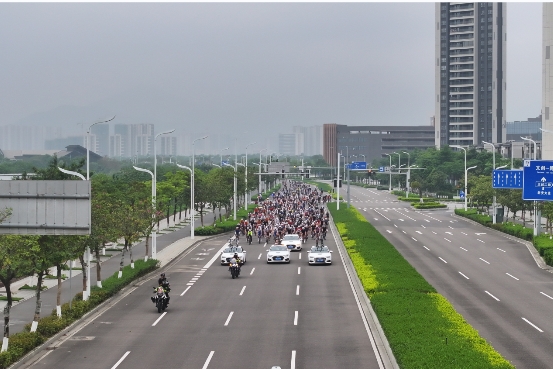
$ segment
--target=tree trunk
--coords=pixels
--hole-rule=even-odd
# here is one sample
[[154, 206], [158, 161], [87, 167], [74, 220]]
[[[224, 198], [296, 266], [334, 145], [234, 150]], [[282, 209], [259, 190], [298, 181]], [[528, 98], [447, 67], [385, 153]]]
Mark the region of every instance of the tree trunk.
[[57, 266], [56, 264], [57, 280], [57, 285], [56, 304], [57, 308], [58, 316], [61, 317], [61, 306], [61, 302], [62, 282], [62, 271], [61, 266], [59, 263]]
[[101, 276], [101, 262], [100, 249], [99, 247], [95, 247], [95, 255], [97, 263], [96, 264], [97, 283], [97, 287], [102, 288], [101, 281], [102, 281]]
[[13, 302], [12, 297], [11, 286], [11, 282], [12, 276], [8, 275], [6, 279], [2, 279], [1, 281], [4, 285], [6, 289], [7, 304], [4, 308], [4, 338], [9, 338], [9, 329], [10, 313]]
[[173, 218], [173, 222], [176, 223], [177, 206], [177, 203], [176, 198], [174, 202]]
[[124, 264], [124, 260], [125, 252], [127, 249], [128, 243], [126, 239], [125, 239], [124, 243], [125, 241], [124, 247], [122, 251], [120, 265], [119, 274], [121, 275], [123, 268]]
[[148, 234], [146, 238], [145, 247], [145, 260], [148, 257], [149, 253], [149, 246], [150, 234]]
[[41, 310], [41, 290], [44, 273], [44, 271], [40, 271], [37, 275], [36, 297], [35, 313], [34, 314], [33, 323], [31, 328], [31, 332], [35, 332], [36, 330], [37, 325], [40, 318]]
[[132, 244], [129, 244], [129, 251], [130, 259], [131, 267], [134, 268], [134, 263], [132, 249]]
[[82, 255], [79, 255], [79, 260], [81, 264], [83, 285], [83, 294], [87, 289], [86, 290], [87, 282], [87, 265], [84, 260], [84, 254], [80, 254]]
[[202, 202], [201, 205], [199, 207], [201, 222], [202, 227], [204, 226], [203, 211], [204, 206]]

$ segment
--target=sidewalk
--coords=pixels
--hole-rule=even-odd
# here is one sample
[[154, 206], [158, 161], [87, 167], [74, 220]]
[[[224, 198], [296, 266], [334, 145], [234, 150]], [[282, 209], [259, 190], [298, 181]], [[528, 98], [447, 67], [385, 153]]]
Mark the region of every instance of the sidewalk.
[[[172, 216], [168, 225], [165, 219], [160, 222], [159, 232], [157, 236], [157, 258], [163, 266], [175, 258], [194, 244], [206, 238], [206, 236], [195, 236], [194, 240], [190, 239], [190, 218], [184, 219], [179, 223], [179, 214], [177, 214], [175, 223]], [[37, 282], [36, 276], [24, 278], [11, 284], [13, 298], [22, 298], [18, 302], [14, 301], [10, 314], [10, 334], [22, 331], [25, 324], [30, 323], [33, 319], [36, 302], [35, 289], [19, 289], [26, 284], [34, 287]], [[82, 291], [82, 270], [72, 270], [70, 279], [70, 270], [61, 272], [68, 277], [62, 281], [62, 304], [69, 301], [76, 294]], [[112, 245], [105, 248], [109, 250], [117, 249], [118, 251], [106, 251], [106, 255], [101, 258], [101, 272], [102, 280], [109, 277], [119, 270], [122, 246]], [[42, 291], [41, 296], [42, 305], [41, 316], [47, 316], [56, 308], [57, 290], [57, 279], [44, 279], [43, 284], [47, 289]], [[132, 247], [134, 261], [143, 259], [145, 255], [145, 240], [143, 239]], [[213, 209], [206, 209], [207, 213], [204, 214], [204, 226], [212, 225], [214, 221], [214, 214]], [[91, 286], [96, 285], [96, 263], [91, 263]], [[130, 265], [130, 252], [126, 252], [124, 265]], [[201, 226], [200, 216], [195, 216], [195, 229]], [[0, 296], [5, 296], [6, 292], [4, 286], [0, 290]], [[3, 308], [7, 305], [7, 301], [0, 301], [0, 307]], [[80, 262], [76, 259], [73, 266], [80, 268]], [[51, 269], [50, 274], [56, 276], [55, 268]], [[149, 247], [151, 251], [151, 239]]]

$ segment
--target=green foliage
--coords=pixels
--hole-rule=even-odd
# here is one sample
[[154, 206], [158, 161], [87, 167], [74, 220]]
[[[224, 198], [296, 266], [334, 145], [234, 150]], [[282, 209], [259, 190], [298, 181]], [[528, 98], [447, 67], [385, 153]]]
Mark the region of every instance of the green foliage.
[[237, 211], [237, 219], [235, 220], [229, 218], [223, 222], [219, 222], [214, 226], [199, 227], [195, 229], [194, 233], [197, 235], [206, 236], [224, 233], [234, 230], [237, 224], [241, 219], [245, 219], [250, 211], [251, 212], [255, 209], [256, 205], [251, 203], [248, 207], [248, 210], [242, 209]]
[[483, 225], [487, 227], [493, 228], [497, 230], [523, 239], [529, 241], [533, 241], [533, 229], [525, 227], [519, 224], [509, 222], [503, 223], [492, 224], [492, 217], [488, 215], [479, 214], [476, 209], [468, 209], [465, 213], [464, 209], [455, 209], [455, 214], [461, 216], [468, 218]]
[[380, 233], [353, 207], [337, 210], [334, 204], [328, 205], [348, 253], [354, 264], [357, 273], [376, 313], [400, 367], [404, 369], [419, 368], [464, 368], [468, 369], [493, 368], [514, 368], [495, 351], [454, 309], [451, 304], [430, 285], [424, 279]]
[[413, 207], [416, 209], [432, 209], [447, 208], [447, 205], [436, 202], [430, 202], [426, 203], [412, 203]]
[[4, 352], [0, 353], [0, 369], [4, 369], [7, 368], [36, 347], [45, 342], [46, 338], [37, 332], [32, 333], [30, 332], [23, 332], [12, 335], [10, 338], [8, 350]]

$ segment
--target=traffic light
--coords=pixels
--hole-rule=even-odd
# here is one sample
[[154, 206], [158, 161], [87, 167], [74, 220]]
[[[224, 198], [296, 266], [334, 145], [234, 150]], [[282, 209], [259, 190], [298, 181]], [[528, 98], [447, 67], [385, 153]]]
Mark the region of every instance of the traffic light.
[[310, 177], [310, 169], [307, 169], [306, 172], [306, 178], [309, 179]]
[[285, 179], [285, 171], [283, 168], [282, 171], [281, 178], [284, 179]]
[[370, 179], [372, 176], [372, 169], [368, 169], [370, 170], [367, 170], [367, 175]]
[[[337, 180], [335, 177], [333, 180], [333, 187], [335, 188], [339, 187], [337, 185]], [[340, 189], [342, 186], [342, 180], [340, 177], [339, 184]]]

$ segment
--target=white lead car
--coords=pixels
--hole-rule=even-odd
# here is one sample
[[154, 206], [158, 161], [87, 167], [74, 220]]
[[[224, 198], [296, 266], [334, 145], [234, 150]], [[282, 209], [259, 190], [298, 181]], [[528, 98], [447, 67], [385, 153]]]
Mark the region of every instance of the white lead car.
[[332, 263], [332, 251], [326, 246], [312, 246], [308, 253], [308, 262], [310, 265], [319, 264], [323, 264], [328, 265]]
[[281, 244], [286, 246], [289, 250], [294, 251], [301, 251], [302, 249], [302, 241], [298, 234], [286, 234], [283, 238], [281, 242]]
[[272, 245], [269, 249], [267, 253], [267, 263], [290, 263], [290, 253], [289, 249], [285, 246], [281, 245]]
[[243, 247], [239, 246], [232, 246], [224, 249], [221, 254], [221, 265], [228, 265], [235, 253], [237, 253], [242, 262], [242, 264], [246, 264], [246, 251], [241, 248]]

